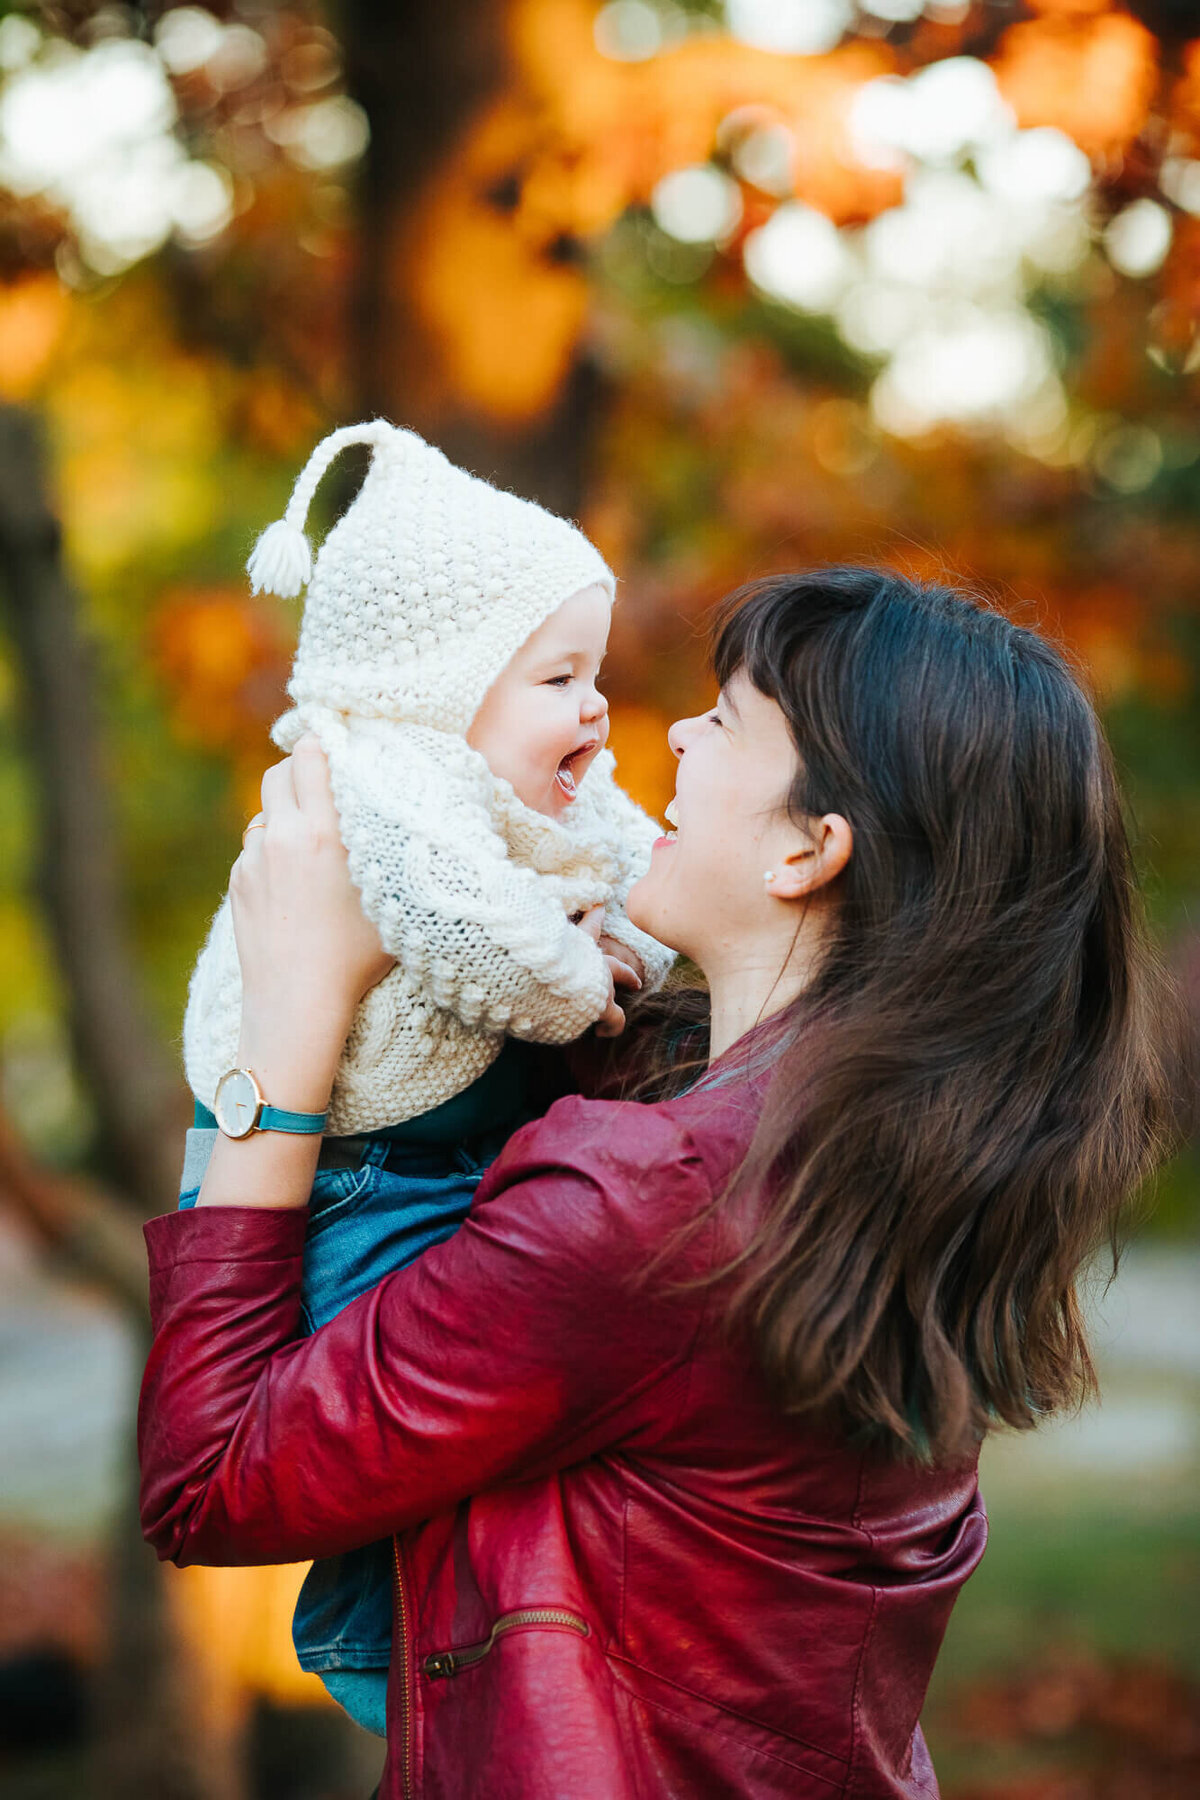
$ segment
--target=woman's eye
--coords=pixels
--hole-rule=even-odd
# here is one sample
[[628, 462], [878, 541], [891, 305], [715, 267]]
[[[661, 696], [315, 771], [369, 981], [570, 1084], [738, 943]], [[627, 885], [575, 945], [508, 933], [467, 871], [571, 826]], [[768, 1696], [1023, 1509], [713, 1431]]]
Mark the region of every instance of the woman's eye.
[[719, 714], [714, 712], [708, 716], [710, 722], [718, 726], [723, 726], [723, 722]]

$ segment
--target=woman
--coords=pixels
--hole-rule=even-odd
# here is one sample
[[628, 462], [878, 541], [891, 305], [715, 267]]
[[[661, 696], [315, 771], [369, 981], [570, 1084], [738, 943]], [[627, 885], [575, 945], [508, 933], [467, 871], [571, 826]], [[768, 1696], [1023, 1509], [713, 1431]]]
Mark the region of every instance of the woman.
[[[984, 1550], [976, 1449], [991, 1422], [1027, 1427], [1092, 1386], [1074, 1279], [1161, 1148], [1167, 1111], [1150, 1025], [1157, 1003], [1111, 766], [1093, 713], [1057, 651], [973, 601], [874, 570], [834, 569], [760, 583], [724, 610], [715, 640], [719, 704], [674, 726], [677, 828], [629, 899], [632, 918], [700, 965], [710, 997], [708, 1069], [664, 1067], [657, 1101], [566, 1098], [516, 1136], [487, 1176], [460, 1233], [366, 1295], [308, 1340], [296, 1339], [300, 1250], [316, 1146], [271, 1132], [217, 1145], [198, 1209], [149, 1224], [155, 1337], [141, 1407], [145, 1531], [176, 1562], [255, 1563], [323, 1556], [395, 1533], [395, 1626], [384, 1797], [640, 1800], [652, 1796], [917, 1796], [937, 1793], [917, 1719], [952, 1602]], [[347, 878], [320, 753], [305, 745], [264, 780], [265, 829], [251, 832], [234, 881], [246, 997], [241, 1055], [275, 1106], [320, 1111], [357, 1001], [387, 965]], [[667, 1021], [658, 1040], [679, 1064], [691, 1033]]]

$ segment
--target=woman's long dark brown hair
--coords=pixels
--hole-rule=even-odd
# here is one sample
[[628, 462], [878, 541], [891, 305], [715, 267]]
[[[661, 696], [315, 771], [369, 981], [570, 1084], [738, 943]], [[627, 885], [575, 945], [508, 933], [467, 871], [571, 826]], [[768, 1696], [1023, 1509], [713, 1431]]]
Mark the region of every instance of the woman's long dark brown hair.
[[828, 1411], [899, 1452], [937, 1459], [959, 1453], [996, 1421], [1023, 1428], [1085, 1396], [1095, 1384], [1075, 1284], [1083, 1262], [1114, 1232], [1123, 1207], [1169, 1140], [1170, 1098], [1160, 1045], [1170, 996], [1147, 943], [1122, 807], [1109, 753], [1093, 709], [1059, 650], [976, 599], [880, 570], [843, 567], [772, 578], [735, 594], [718, 615], [713, 664], [723, 686], [739, 671], [784, 711], [799, 757], [787, 807], [796, 818], [841, 813], [855, 838], [830, 938], [815, 981], [780, 1019], [773, 1077], [753, 1144], [732, 1192], [769, 1197], [751, 1208], [755, 1224], [724, 1273], [771, 1385], [790, 1411]]

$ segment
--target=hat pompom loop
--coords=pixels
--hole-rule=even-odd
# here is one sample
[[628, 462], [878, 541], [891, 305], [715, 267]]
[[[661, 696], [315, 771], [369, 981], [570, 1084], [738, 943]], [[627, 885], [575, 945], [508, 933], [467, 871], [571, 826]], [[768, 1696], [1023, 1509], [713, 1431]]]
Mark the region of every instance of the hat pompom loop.
[[287, 598], [295, 596], [310, 581], [312, 570], [312, 556], [307, 539], [299, 528], [284, 518], [268, 526], [258, 539], [247, 565], [252, 593], [269, 592]]

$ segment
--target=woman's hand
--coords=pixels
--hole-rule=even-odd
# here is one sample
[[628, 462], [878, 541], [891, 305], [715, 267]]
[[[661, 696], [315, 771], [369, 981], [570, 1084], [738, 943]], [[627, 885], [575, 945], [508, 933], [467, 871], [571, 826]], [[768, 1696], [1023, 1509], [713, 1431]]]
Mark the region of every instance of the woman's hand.
[[606, 1010], [594, 1028], [598, 1037], [615, 1037], [623, 1032], [626, 1022], [624, 1010], [616, 1002], [616, 988], [621, 987], [637, 991], [643, 986], [643, 972], [634, 952], [602, 932], [604, 906], [598, 905], [588, 911], [578, 923], [596, 941], [604, 956], [612, 985]]
[[307, 734], [290, 757], [266, 771], [262, 785], [263, 810], [245, 831], [243, 850], [231, 873], [230, 892], [243, 986], [242, 1037], [238, 1061], [254, 1070], [272, 1104], [304, 1110], [323, 1110], [353, 1015], [364, 994], [386, 974], [395, 960], [381, 948], [377, 930], [366, 917], [349, 873], [324, 754], [315, 736]]

